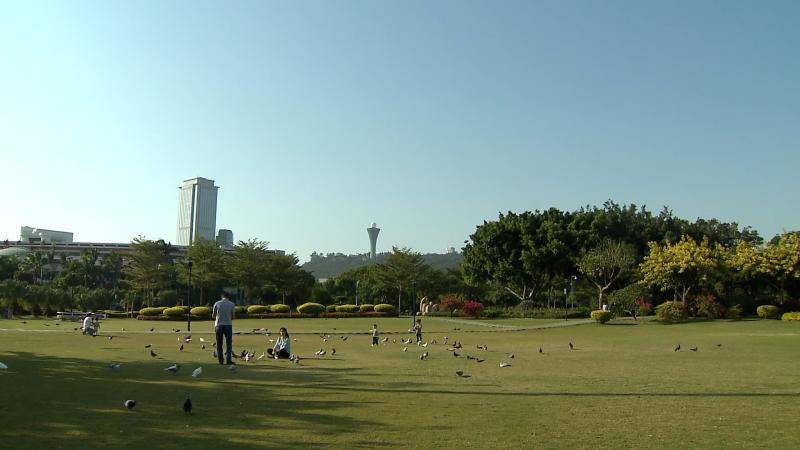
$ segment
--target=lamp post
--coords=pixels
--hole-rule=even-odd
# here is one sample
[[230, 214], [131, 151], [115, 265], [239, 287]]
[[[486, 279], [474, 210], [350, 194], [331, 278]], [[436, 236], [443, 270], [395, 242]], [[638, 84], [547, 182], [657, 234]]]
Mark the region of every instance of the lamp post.
[[358, 294], [359, 280], [356, 280], [355, 287], [355, 303], [357, 307], [359, 304]]
[[189, 257], [187, 265], [188, 267], [188, 280], [187, 303], [188, 308], [189, 306], [189, 310], [187, 313], [187, 331], [191, 333], [191, 312], [190, 314], [191, 306], [191, 301], [192, 279], [192, 269], [193, 263]]
[[415, 325], [415, 316], [416, 294], [416, 281], [414, 280], [411, 284], [411, 311], [412, 325], [412, 329]]

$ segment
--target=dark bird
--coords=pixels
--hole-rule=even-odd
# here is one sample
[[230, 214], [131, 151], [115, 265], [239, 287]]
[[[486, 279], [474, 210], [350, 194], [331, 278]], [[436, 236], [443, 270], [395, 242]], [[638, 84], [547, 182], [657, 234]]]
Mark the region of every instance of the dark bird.
[[184, 346], [182, 343], [180, 347], [179, 346], [179, 351], [183, 351], [184, 350]]
[[248, 353], [248, 351], [247, 350], [243, 350], [240, 355], [241, 358], [244, 358]]
[[129, 410], [132, 410], [135, 406], [137, 401], [129, 399], [124, 402], [124, 406]]
[[109, 335], [108, 338], [108, 340], [112, 340], [114, 336], [113, 335]]
[[694, 352], [697, 352], [698, 351], [698, 347], [696, 346], [692, 347], [690, 347], [690, 350]]
[[680, 350], [681, 348], [680, 344], [679, 344], [674, 348], [674, 352], [676, 352]]
[[152, 328], [148, 331], [153, 332], [154, 330], [154, 328]]
[[78, 327], [76, 327], [75, 326], [74, 331], [77, 331], [78, 329]]
[[484, 359], [478, 358], [476, 358], [476, 361], [479, 363], [484, 362]]
[[488, 346], [484, 345], [478, 345], [477, 348], [483, 350], [488, 350]]
[[462, 370], [458, 370], [455, 372], [457, 376], [461, 377], [465, 374], [464, 373]]
[[152, 345], [153, 344], [148, 344], [143, 348], [150, 348]]
[[424, 360], [427, 359], [428, 355], [428, 353], [427, 351], [423, 353], [420, 356], [420, 360]]
[[512, 353], [511, 353], [507, 356], [511, 359], [514, 359], [515, 357], [516, 356]]
[[203, 343], [202, 348], [204, 351], [206, 348], [206, 347]]
[[334, 348], [332, 348], [331, 355], [335, 355], [336, 353], [336, 349]]
[[470, 355], [466, 355], [466, 357], [469, 361], [470, 360], [476, 359], [476, 358]]
[[574, 344], [571, 342], [569, 342], [569, 349], [572, 350], [574, 349]]
[[541, 354], [542, 352], [543, 354], [543, 349], [540, 347], [538, 352]]
[[346, 341], [348, 338], [348, 336], [345, 336], [341, 339], [344, 341]]
[[180, 332], [180, 329], [175, 329], [175, 332], [178, 333]]
[[460, 355], [456, 352], [454, 350], [453, 355], [455, 357], [459, 357]]
[[121, 366], [121, 364], [116, 362], [111, 362], [113, 363], [109, 364], [109, 368], [113, 370], [114, 371], [118, 370]]
[[183, 405], [183, 409], [185, 413], [189, 414], [192, 412], [193, 406], [189, 396], [187, 394], [187, 398], [185, 401]]
[[718, 347], [721, 347], [723, 345], [720, 343], [715, 345]]
[[158, 356], [157, 355], [151, 348], [150, 352], [150, 356], [154, 358]]

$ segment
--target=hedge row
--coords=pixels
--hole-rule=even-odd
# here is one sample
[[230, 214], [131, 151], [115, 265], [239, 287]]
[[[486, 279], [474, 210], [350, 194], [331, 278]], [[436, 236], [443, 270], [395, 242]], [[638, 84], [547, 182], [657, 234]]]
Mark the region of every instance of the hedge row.
[[779, 311], [777, 306], [773, 305], [762, 305], [757, 308], [757, 315], [764, 319], [779, 319]]
[[781, 319], [785, 321], [800, 321], [800, 312], [787, 312], [782, 315]]
[[[253, 314], [248, 314], [241, 318], [275, 319], [280, 318], [348, 318], [371, 317], [393, 317], [394, 313], [380, 312], [371, 311], [373, 312], [356, 312], [352, 313], [344, 312], [336, 312], [315, 314], [297, 313], [275, 313]], [[149, 316], [140, 314], [137, 319], [142, 320], [165, 321], [182, 321], [187, 319], [186, 314], [173, 316], [165, 315]], [[198, 315], [192, 314], [192, 320], [210, 320], [210, 315]]]

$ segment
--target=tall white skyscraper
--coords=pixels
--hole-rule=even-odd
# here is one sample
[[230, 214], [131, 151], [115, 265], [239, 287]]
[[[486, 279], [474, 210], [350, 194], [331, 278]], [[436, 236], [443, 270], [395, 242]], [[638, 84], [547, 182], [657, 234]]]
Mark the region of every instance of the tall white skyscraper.
[[380, 229], [374, 221], [367, 230], [369, 236], [370, 242], [370, 258], [374, 259], [376, 256], [376, 248], [377, 240]]
[[200, 177], [184, 180], [179, 189], [179, 209], [178, 222], [177, 245], [187, 246], [199, 238], [215, 241], [216, 222], [217, 194], [218, 187], [214, 185], [214, 181]]

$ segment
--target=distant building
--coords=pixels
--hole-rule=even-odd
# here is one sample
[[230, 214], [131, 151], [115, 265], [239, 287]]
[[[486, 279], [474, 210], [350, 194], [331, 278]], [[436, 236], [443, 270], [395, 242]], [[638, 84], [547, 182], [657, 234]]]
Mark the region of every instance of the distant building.
[[456, 252], [455, 248], [453, 247], [448, 247], [446, 250], [446, 254], [455, 254]]
[[233, 249], [234, 245], [234, 239], [232, 231], [227, 229], [220, 229], [217, 234], [216, 243], [222, 248], [228, 250]]
[[20, 233], [20, 241], [24, 243], [46, 243], [50, 244], [55, 243], [73, 243], [73, 233], [69, 232], [50, 230], [38, 228], [34, 228], [22, 225]]
[[187, 246], [199, 238], [213, 241], [215, 239], [216, 223], [217, 195], [218, 187], [214, 185], [214, 181], [200, 177], [196, 177], [183, 182], [179, 189], [179, 204], [177, 245]]
[[374, 259], [376, 256], [376, 248], [377, 240], [380, 229], [374, 221], [367, 230], [369, 236], [370, 242], [370, 258]]

